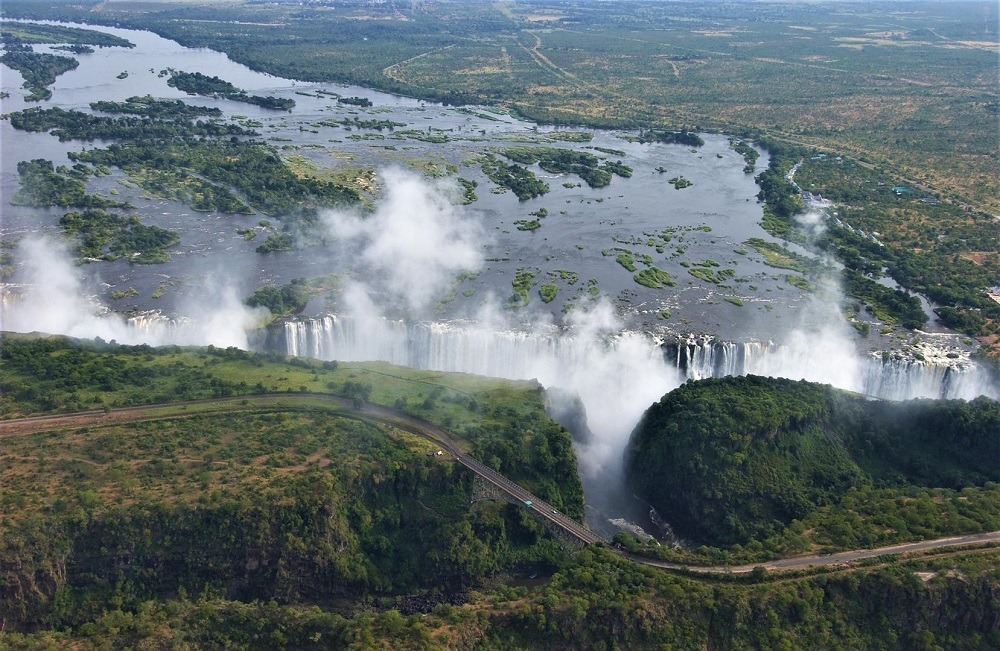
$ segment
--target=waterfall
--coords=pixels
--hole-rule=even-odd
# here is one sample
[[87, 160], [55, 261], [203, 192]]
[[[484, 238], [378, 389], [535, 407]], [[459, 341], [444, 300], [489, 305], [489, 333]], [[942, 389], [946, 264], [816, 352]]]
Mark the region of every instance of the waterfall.
[[[642, 333], [624, 332], [597, 339], [552, 326], [537, 332], [493, 328], [478, 323], [408, 323], [381, 318], [359, 318], [332, 316], [285, 322], [283, 349], [287, 354], [329, 360], [354, 361], [377, 360], [423, 369], [460, 372], [513, 379], [537, 379], [545, 385], [576, 389], [581, 377], [612, 373], [614, 382], [627, 388], [654, 386], [664, 389], [653, 400], [684, 381], [723, 376], [753, 374], [801, 378], [827, 383], [877, 398], [900, 400], [915, 398], [973, 398], [982, 393], [997, 398], [997, 391], [986, 371], [965, 357], [927, 360], [876, 353], [850, 360], [848, 377], [836, 362], [771, 342], [724, 342], [705, 336], [692, 336], [664, 344]], [[611, 392], [604, 399], [615, 399]]]
[[712, 377], [760, 373], [764, 370], [758, 367], [760, 362], [775, 346], [769, 342], [721, 342], [705, 336], [697, 337], [692, 336], [685, 339], [663, 345], [665, 358], [685, 375], [686, 379], [696, 380]]
[[564, 377], [571, 373], [585, 370], [594, 357], [613, 352], [618, 341], [639, 340], [649, 347], [648, 360], [656, 361], [656, 343], [636, 333], [621, 333], [605, 344], [567, 333], [554, 326], [538, 333], [501, 329], [469, 323], [459, 324], [436, 322], [407, 324], [402, 321], [378, 318], [360, 320], [348, 317], [328, 316], [284, 323], [286, 354], [327, 360], [354, 361], [377, 360], [410, 367], [516, 379], [535, 379]]
[[996, 399], [998, 391], [989, 392], [989, 379], [984, 371], [976, 365], [967, 361], [934, 362], [915, 359], [907, 359], [873, 353], [863, 367], [863, 390], [865, 394], [892, 400], [903, 400], [914, 397], [971, 399], [984, 393]]

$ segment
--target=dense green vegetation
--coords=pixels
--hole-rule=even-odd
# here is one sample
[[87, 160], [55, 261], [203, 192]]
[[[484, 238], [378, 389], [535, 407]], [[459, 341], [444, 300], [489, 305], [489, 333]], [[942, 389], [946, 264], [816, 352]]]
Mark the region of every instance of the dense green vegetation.
[[[511, 453], [505, 474], [541, 472], [544, 481], [558, 481], [565, 496], [572, 483], [561, 469], [534, 466], [545, 454], [540, 442], [559, 440], [571, 457], [567, 433], [543, 416], [537, 385], [368, 365], [288, 360], [231, 349], [159, 349], [8, 335], [0, 339], [0, 400], [7, 415], [205, 396], [252, 393], [301, 384], [295, 394], [231, 402], [233, 411], [218, 413], [219, 403], [151, 407], [133, 423], [107, 422], [6, 437], [0, 469], [4, 482], [0, 543], [5, 629], [0, 642], [18, 647], [130, 648], [163, 645], [326, 648], [467, 648], [471, 642], [487, 648], [609, 648], [609, 640], [633, 648], [808, 648], [820, 645], [859, 648], [991, 647], [997, 645], [997, 552], [942, 557], [771, 583], [763, 571], [739, 581], [706, 582], [640, 566], [597, 547], [569, 557], [522, 508], [471, 500], [472, 484], [465, 470], [430, 454], [435, 446], [381, 422], [359, 419], [309, 398], [312, 390], [330, 390], [415, 412], [451, 428], [480, 458]], [[496, 581], [508, 572], [526, 574], [540, 571], [552, 578], [523, 588]], [[935, 424], [954, 428], [954, 409]]]
[[501, 187], [512, 190], [520, 200], [526, 200], [540, 196], [548, 192], [549, 188], [548, 184], [538, 179], [532, 171], [522, 166], [514, 164], [507, 164], [491, 154], [486, 156], [481, 165], [483, 171], [489, 179]]
[[573, 557], [543, 585], [536, 587], [496, 586], [444, 603], [417, 599], [384, 599], [365, 610], [326, 609], [305, 603], [231, 601], [205, 591], [129, 608], [124, 603], [94, 615], [92, 620], [76, 627], [40, 631], [32, 634], [6, 633], [3, 639], [15, 648], [36, 649], [71, 646], [80, 649], [181, 647], [251, 649], [274, 648], [324, 649], [328, 648], [463, 649], [470, 647], [539, 649], [568, 648], [691, 649], [782, 649], [817, 648], [886, 649], [993, 648], [1000, 644], [996, 622], [997, 553], [914, 561], [890, 567], [764, 585], [711, 585], [632, 564], [602, 549], [589, 549]]
[[104, 149], [94, 149], [72, 154], [74, 159], [121, 168], [146, 189], [156, 192], [176, 191], [177, 186], [190, 185], [195, 196], [191, 203], [200, 209], [215, 209], [227, 212], [247, 212], [253, 210], [280, 216], [304, 212], [319, 206], [351, 204], [361, 200], [358, 191], [338, 182], [294, 174], [271, 146], [258, 142], [238, 141], [173, 140], [168, 142], [147, 141], [113, 144]]
[[735, 269], [720, 269], [716, 271], [712, 268], [719, 266], [717, 262], [709, 260], [704, 262], [692, 264], [688, 269], [689, 274], [701, 280], [715, 284], [720, 284], [732, 278], [735, 274]]
[[129, 208], [133, 206], [125, 202], [118, 202], [85, 192], [86, 186], [82, 179], [88, 178], [91, 171], [85, 165], [77, 164], [71, 169], [63, 168], [57, 171], [52, 162], [44, 159], [18, 162], [17, 168], [21, 187], [11, 198], [11, 204], [38, 207], [55, 206], [85, 208]]
[[[992, 587], [996, 574], [995, 558], [972, 559], [959, 567], [987, 583], [966, 582], [943, 579], [950, 568], [947, 561], [909, 564], [905, 567], [758, 586], [708, 585], [621, 562], [604, 550], [587, 549], [543, 588], [525, 595], [515, 592], [490, 598], [496, 613], [491, 619], [486, 640], [498, 648], [561, 648], [700, 649], [711, 648], [744, 649], [870, 648], [906, 649], [991, 645], [995, 636]], [[924, 585], [914, 572], [924, 570], [937, 577]], [[968, 628], [962, 624], [965, 603], [971, 606]], [[961, 589], [961, 596], [945, 597], [949, 589]], [[927, 620], [932, 612], [941, 617], [933, 624]]]
[[331, 126], [335, 124], [349, 128], [381, 131], [385, 129], [392, 131], [394, 128], [407, 126], [406, 123], [385, 119], [363, 119], [356, 117], [350, 118], [344, 118], [340, 120], [326, 120], [317, 124], [325, 126]]
[[526, 165], [538, 163], [541, 169], [554, 174], [564, 174], [569, 173], [578, 175], [592, 188], [604, 187], [611, 183], [612, 173], [625, 177], [632, 175], [632, 170], [620, 162], [601, 164], [599, 159], [592, 154], [562, 148], [546, 147], [513, 147], [502, 150], [504, 156], [516, 162]]
[[658, 289], [667, 286], [672, 286], [676, 285], [669, 273], [662, 270], [654, 266], [650, 266], [635, 273], [633, 278], [638, 284], [655, 289]]
[[281, 317], [296, 313], [301, 312], [311, 298], [327, 294], [339, 288], [340, 280], [336, 273], [309, 279], [294, 279], [289, 283], [282, 286], [266, 285], [257, 289], [246, 300], [246, 304], [252, 307], [266, 307], [271, 313], [273, 317]]
[[530, 288], [539, 283], [537, 277], [539, 272], [538, 268], [521, 268], [516, 271], [514, 279], [511, 281], [513, 290], [512, 294], [508, 297], [504, 304], [504, 308], [513, 309], [520, 308], [526, 306], [530, 301]]
[[816, 262], [781, 245], [773, 242], [769, 242], [760, 238], [750, 238], [744, 244], [751, 247], [763, 256], [765, 264], [772, 267], [797, 271], [805, 273], [811, 270], [816, 266]]
[[771, 140], [764, 140], [760, 143], [767, 147], [770, 157], [768, 168], [755, 177], [760, 189], [757, 196], [764, 204], [764, 216], [762, 224], [765, 230], [777, 237], [790, 240], [797, 239], [793, 233], [795, 225], [794, 216], [804, 210], [804, 205], [798, 191], [786, 176], [800, 158], [801, 150], [795, 147], [790, 147]]
[[177, 244], [180, 239], [175, 231], [143, 224], [136, 215], [126, 217], [95, 208], [65, 214], [59, 222], [65, 234], [80, 239], [75, 251], [79, 257], [88, 260], [115, 260], [122, 257], [139, 264], [152, 264], [165, 262], [170, 258], [166, 249]]
[[357, 97], [337, 97], [338, 104], [339, 103], [361, 107], [371, 107], [373, 104], [370, 99]]
[[172, 71], [168, 80], [167, 84], [187, 93], [247, 103], [271, 109], [282, 110], [291, 110], [295, 105], [295, 101], [291, 99], [250, 95], [228, 82], [216, 76], [209, 76], [197, 72], [191, 73], [180, 71]]
[[79, 63], [75, 58], [65, 56], [34, 52], [30, 46], [6, 43], [4, 55], [0, 56], [0, 62], [20, 73], [24, 80], [23, 87], [31, 91], [25, 98], [26, 101], [37, 101], [49, 99], [53, 93], [46, 87], [53, 84], [59, 75], [78, 67]]
[[0, 343], [0, 415], [9, 416], [162, 403], [171, 401], [277, 392], [334, 394], [387, 406], [441, 426], [475, 457], [498, 470], [573, 517], [582, 517], [584, 501], [568, 432], [544, 415], [542, 388], [535, 382], [517, 382], [405, 369], [381, 363], [353, 364], [284, 358], [276, 355], [260, 355], [234, 349], [187, 350], [71, 341], [60, 338], [41, 339], [5, 334]]
[[657, 130], [642, 130], [638, 135], [637, 140], [642, 143], [653, 142], [684, 145], [692, 147], [700, 147], [705, 144], [703, 139], [695, 133]]
[[855, 297], [862, 299], [871, 306], [876, 317], [884, 323], [893, 324], [898, 322], [904, 327], [912, 329], [920, 328], [927, 323], [928, 319], [918, 298], [898, 289], [893, 289], [880, 284], [853, 270], [846, 269], [843, 274], [845, 291]]
[[118, 113], [138, 115], [149, 118], [168, 119], [191, 119], [202, 116], [215, 117], [221, 117], [222, 111], [218, 108], [190, 105], [178, 100], [158, 100], [147, 95], [129, 97], [124, 102], [108, 101], [98, 101], [90, 103], [90, 107], [95, 110], [107, 113]]
[[462, 197], [461, 202], [464, 206], [470, 204], [478, 200], [475, 190], [478, 185], [476, 181], [458, 177], [457, 181], [462, 191]]
[[258, 253], [272, 253], [295, 250], [295, 240], [291, 235], [284, 233], [272, 233], [254, 250]]
[[[238, 125], [211, 120], [193, 122], [179, 116], [171, 116], [175, 119], [149, 119], [129, 116], [119, 117], [99, 116], [55, 107], [48, 109], [30, 108], [10, 114], [11, 125], [16, 129], [32, 132], [49, 132], [63, 141], [72, 140], [117, 140], [140, 141], [155, 139], [189, 137], [228, 137], [257, 134]], [[159, 117], [167, 117], [160, 106], [149, 109], [163, 114]]]
[[246, 304], [252, 307], [264, 306], [275, 316], [283, 316], [300, 312], [309, 300], [301, 279], [294, 279], [290, 284], [279, 287], [272, 285], [267, 285], [259, 288], [246, 300]]
[[5, 598], [0, 614], [11, 628], [76, 626], [97, 617], [110, 605], [134, 612], [143, 602], [186, 594], [210, 594], [238, 600], [322, 604], [340, 600], [417, 595], [430, 603], [440, 601], [501, 571], [551, 569], [563, 556], [542, 526], [516, 506], [490, 502], [470, 506], [471, 476], [459, 466], [428, 455], [435, 447], [389, 427], [328, 412], [269, 409], [232, 414], [166, 418], [120, 426], [95, 426], [84, 431], [54, 432], [23, 438], [4, 448], [17, 460], [43, 451], [54, 463], [34, 473], [30, 463], [14, 461], [4, 467], [6, 500], [0, 562], [12, 570], [3, 575]]
[[69, 52], [75, 54], [90, 54], [95, 52], [94, 48], [88, 45], [74, 44], [66, 45], [52, 46], [52, 49], [56, 50]]
[[741, 139], [737, 138], [730, 138], [729, 143], [731, 148], [738, 153], [743, 156], [746, 164], [744, 168], [744, 172], [750, 174], [754, 172], [756, 162], [759, 157], [759, 153], [752, 145]]
[[[795, 521], [806, 524], [819, 509], [841, 506], [849, 499], [864, 504], [852, 491], [859, 491], [874, 501], [865, 508], [880, 510], [879, 502], [894, 499], [888, 512], [905, 520], [907, 490], [939, 488], [955, 491], [978, 486], [985, 491], [972, 508], [950, 519], [945, 508], [920, 510], [921, 536], [996, 528], [1000, 521], [1000, 404], [984, 397], [973, 401], [915, 401], [900, 403], [871, 401], [824, 385], [750, 376], [688, 383], [663, 397], [648, 410], [632, 435], [627, 455], [627, 473], [634, 486], [681, 533], [708, 544], [728, 546], [776, 536]], [[848, 523], [862, 519], [862, 514], [843, 508], [837, 514]], [[953, 494], [945, 501], [962, 512], [961, 496]], [[878, 519], [868, 525], [889, 530], [893, 524]]]
[[51, 161], [42, 159], [17, 163], [21, 186], [11, 199], [14, 204], [40, 207], [53, 206], [84, 208], [83, 212], [68, 212], [58, 222], [66, 235], [79, 240], [75, 252], [82, 259], [108, 261], [126, 257], [132, 262], [143, 264], [161, 263], [170, 259], [166, 249], [178, 243], [180, 238], [176, 232], [158, 227], [144, 225], [135, 214], [127, 217], [105, 211], [105, 208], [132, 208], [131, 204], [112, 200], [86, 192], [85, 179], [94, 174], [106, 173], [106, 168], [97, 169], [78, 162], [71, 168], [62, 167], [55, 169]]
[[544, 303], [548, 303], [555, 299], [558, 293], [558, 285], [546, 283], [540, 286], [538, 292], [539, 296]]

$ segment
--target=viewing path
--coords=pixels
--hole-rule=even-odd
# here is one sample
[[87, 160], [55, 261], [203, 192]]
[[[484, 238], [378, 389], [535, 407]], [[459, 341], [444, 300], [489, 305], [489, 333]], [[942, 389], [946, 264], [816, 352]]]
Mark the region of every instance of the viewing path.
[[[502, 475], [466, 454], [448, 434], [431, 423], [387, 407], [365, 403], [359, 406], [351, 399], [322, 394], [273, 393], [160, 404], [12, 419], [0, 421], [0, 439], [58, 429], [183, 417], [249, 409], [270, 408], [296, 409], [305, 407], [304, 402], [335, 405], [352, 417], [384, 423], [418, 436], [438, 445], [457, 462], [535, 515], [584, 544], [608, 543], [604, 539]], [[748, 573], [759, 567], [769, 570], [796, 570], [849, 564], [860, 560], [927, 550], [970, 545], [1000, 544], [1000, 531], [996, 531], [901, 544], [873, 549], [852, 550], [831, 554], [803, 556], [737, 566], [701, 566], [667, 562], [634, 555], [609, 547], [612, 551], [631, 561], [658, 568], [707, 574]]]

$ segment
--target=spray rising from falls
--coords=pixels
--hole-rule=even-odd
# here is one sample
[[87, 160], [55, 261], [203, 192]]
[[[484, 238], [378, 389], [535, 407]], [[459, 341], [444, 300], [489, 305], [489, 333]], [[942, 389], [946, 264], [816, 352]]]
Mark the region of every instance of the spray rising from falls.
[[[554, 326], [535, 332], [493, 328], [472, 323], [425, 322], [413, 324], [388, 319], [332, 316], [287, 322], [279, 346], [290, 355], [349, 361], [379, 360], [417, 368], [462, 372], [517, 379], [553, 379], [552, 385], [568, 388], [576, 374], [599, 374], [607, 365], [605, 355], [622, 356], [617, 368], [624, 373], [614, 380], [627, 387], [651, 380], [628, 371], [648, 371], [674, 388], [684, 381], [735, 375], [766, 375], [822, 382], [882, 399], [899, 400], [922, 398], [971, 399], [979, 395], [996, 395], [985, 370], [966, 359], [926, 361], [876, 353], [846, 362], [855, 375], [846, 376], [840, 365], [814, 363], [827, 356], [819, 346], [810, 354], [794, 347], [767, 342], [721, 342], [709, 337], [693, 337], [665, 344], [638, 332], [623, 332], [594, 340]], [[640, 352], [637, 365], [633, 355]]]
[[64, 246], [51, 240], [27, 237], [19, 246], [19, 258], [24, 260], [23, 281], [16, 291], [4, 293], [3, 309], [0, 313], [0, 329], [17, 332], [41, 332], [88, 339], [97, 337], [123, 344], [176, 345], [209, 345], [249, 348], [248, 335], [260, 321], [262, 313], [245, 307], [234, 287], [207, 279], [195, 298], [179, 308], [184, 317], [166, 318], [156, 313], [149, 313], [128, 318], [111, 311], [96, 300], [85, 296], [80, 276]]
[[[487, 239], [480, 223], [449, 200], [448, 194], [457, 190], [445, 181], [440, 185], [432, 185], [413, 173], [397, 168], [388, 168], [381, 173], [386, 193], [371, 215], [361, 215], [355, 212], [327, 211], [322, 218], [332, 237], [339, 243], [347, 257], [355, 257], [372, 283], [377, 285], [380, 302], [386, 305], [405, 306], [408, 314], [421, 315], [453, 283], [456, 274], [476, 272], [483, 263], [483, 252]], [[375, 294], [369, 285], [353, 296], [365, 301], [361, 294]]]

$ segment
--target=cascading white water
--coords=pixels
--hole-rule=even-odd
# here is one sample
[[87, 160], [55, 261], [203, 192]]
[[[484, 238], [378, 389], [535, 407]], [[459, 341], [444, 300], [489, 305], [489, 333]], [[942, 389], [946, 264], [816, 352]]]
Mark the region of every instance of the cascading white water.
[[575, 389], [580, 377], [606, 372], [610, 359], [616, 359], [617, 381], [628, 388], [649, 383], [672, 390], [683, 381], [731, 375], [755, 374], [811, 379], [879, 398], [897, 400], [916, 398], [973, 398], [981, 394], [996, 395], [984, 370], [965, 359], [926, 361], [875, 354], [851, 360], [846, 374], [837, 364], [820, 364], [803, 352], [769, 342], [720, 342], [708, 337], [693, 337], [664, 346], [645, 334], [626, 332], [596, 341], [555, 327], [536, 333], [492, 328], [475, 324], [427, 323], [410, 324], [379, 318], [356, 319], [351, 317], [330, 316], [285, 323], [285, 341], [287, 354], [348, 361], [379, 360], [417, 368], [464, 372], [514, 379], [537, 378], [543, 385]]
[[[824, 379], [829, 383], [873, 397], [890, 400], [903, 400], [919, 398], [972, 399], [981, 394], [996, 396], [996, 390], [991, 391], [989, 379], [981, 368], [965, 359], [940, 358], [932, 361], [873, 353], [858, 360], [857, 377], [849, 382], [837, 382], [834, 378]], [[720, 342], [708, 337], [690, 337], [664, 347], [666, 358], [688, 378], [694, 380], [732, 375], [772, 375], [792, 377], [806, 376], [789, 357], [785, 347], [768, 342]]]
[[[972, 399], [984, 393], [989, 395], [988, 380], [976, 365], [966, 362], [937, 363], [920, 360], [896, 358], [884, 358], [879, 354], [870, 355], [863, 367], [862, 383], [866, 394], [893, 400], [903, 400], [915, 397]], [[995, 390], [990, 397], [997, 397]]]
[[670, 344], [664, 347], [664, 355], [675, 367], [682, 371], [687, 379], [697, 380], [707, 378], [754, 373], [756, 364], [775, 347], [771, 342], [720, 342], [708, 337], [690, 337], [674, 344]]
[[[460, 325], [440, 322], [408, 324], [400, 321], [378, 318], [359, 320], [349, 317], [328, 316], [321, 318], [285, 323], [286, 350], [290, 355], [349, 361], [379, 360], [415, 368], [462, 372], [514, 379], [527, 379], [571, 373], [583, 367], [599, 348], [595, 342], [563, 334], [553, 326], [545, 332], [534, 333], [512, 330], [497, 330], [472, 324]], [[629, 338], [637, 335], [625, 333], [618, 338]]]

